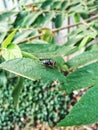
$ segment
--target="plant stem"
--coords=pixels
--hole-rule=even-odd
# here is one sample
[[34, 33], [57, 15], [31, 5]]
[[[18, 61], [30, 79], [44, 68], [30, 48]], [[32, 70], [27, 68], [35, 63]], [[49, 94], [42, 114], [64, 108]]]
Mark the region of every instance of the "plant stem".
[[[58, 28], [51, 30], [54, 34], [55, 33], [62, 30], [74, 27], [78, 25], [84, 24], [85, 21], [86, 23], [98, 17], [98, 15], [94, 15], [96, 16], [91, 16], [93, 17], [86, 19], [88, 20], [81, 21], [81, 22], [70, 25]], [[32, 36], [22, 40], [19, 42], [17, 42], [17, 44], [21, 44], [23, 42], [29, 41], [40, 37], [44, 34], [41, 33], [35, 36]], [[41, 30], [43, 28], [38, 29]], [[30, 29], [31, 29], [31, 28], [30, 27]], [[93, 29], [93, 31], [94, 31], [94, 30]]]

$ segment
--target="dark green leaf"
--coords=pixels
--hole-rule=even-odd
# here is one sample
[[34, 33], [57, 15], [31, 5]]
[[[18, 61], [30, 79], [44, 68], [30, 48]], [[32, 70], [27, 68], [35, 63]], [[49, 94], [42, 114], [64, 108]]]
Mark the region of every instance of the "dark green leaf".
[[53, 9], [59, 9], [61, 7], [62, 1], [55, 1], [51, 7]]
[[68, 1], [63, 1], [63, 3], [61, 5], [61, 10], [65, 10], [67, 6]]
[[85, 19], [89, 18], [89, 16], [86, 12], [83, 12], [81, 13], [80, 14], [83, 19]]
[[85, 125], [94, 123], [98, 122], [98, 85], [95, 86], [88, 91], [80, 100], [73, 108], [68, 116], [65, 118], [59, 123], [58, 124], [57, 126], [72, 126], [77, 125], [77, 126], [81, 125]]
[[24, 11], [23, 12], [19, 12], [16, 17], [15, 21], [13, 25], [15, 27], [21, 27], [25, 17], [28, 15], [28, 12]]
[[32, 26], [37, 27], [42, 27], [46, 25], [46, 24], [50, 22], [55, 15], [54, 11], [50, 11], [49, 13], [45, 13], [44, 15], [42, 14], [38, 17], [34, 23], [34, 25]]
[[54, 20], [56, 28], [61, 27], [63, 23], [64, 19], [64, 14], [62, 13], [58, 14], [57, 13], [55, 20]]
[[0, 69], [1, 68], [5, 70], [18, 75], [29, 79], [32, 80], [37, 80], [41, 79], [46, 82], [50, 81], [49, 82], [56, 80], [61, 81], [59, 82], [64, 83], [65, 81], [65, 77], [54, 68], [50, 68], [43, 65], [43, 64], [36, 60], [34, 60], [27, 58], [20, 58], [18, 59], [10, 60], [6, 62], [4, 62], [0, 65]]
[[15, 108], [16, 107], [18, 102], [19, 96], [22, 90], [23, 86], [23, 78], [21, 77], [19, 77], [17, 85], [16, 85], [14, 90], [13, 91], [12, 95], [14, 103]]
[[29, 14], [25, 17], [23, 22], [22, 25], [22, 26], [29, 27], [32, 23], [33, 25], [33, 22], [37, 19], [40, 14], [41, 16], [42, 11], [38, 11], [40, 12], [33, 12]]
[[70, 93], [75, 90], [88, 87], [92, 86], [98, 83], [98, 62], [94, 63], [93, 63], [77, 70], [70, 74], [66, 77], [66, 86], [63, 87], [65, 88], [67, 93]]
[[41, 6], [41, 8], [46, 9], [50, 7], [53, 3], [55, 1], [51, 0], [46, 0]]

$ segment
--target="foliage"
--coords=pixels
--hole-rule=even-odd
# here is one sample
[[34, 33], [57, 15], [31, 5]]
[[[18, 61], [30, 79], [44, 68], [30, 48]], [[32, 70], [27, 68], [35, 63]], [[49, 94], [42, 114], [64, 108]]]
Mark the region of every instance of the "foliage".
[[[95, 0], [74, 0], [76, 1], [71, 0], [69, 1], [65, 0], [61, 1], [53, 0], [43, 0], [45, 1], [40, 1], [27, 5], [23, 4], [23, 0], [19, 2], [21, 10], [17, 11], [13, 9], [9, 11], [0, 14], [0, 25], [1, 23], [0, 30], [1, 28], [0, 37], [2, 45], [0, 50], [1, 50], [0, 54], [4, 59], [0, 65], [0, 68], [15, 74], [21, 77], [27, 78], [34, 81], [37, 80], [41, 80], [45, 83], [48, 82], [55, 82], [61, 86], [68, 94], [75, 90], [81, 89], [82, 88], [86, 88], [90, 89], [73, 108], [69, 115], [62, 121], [57, 126], [81, 125], [87, 123], [94, 123], [98, 121], [96, 113], [98, 108], [97, 104], [97, 100], [98, 96], [97, 97], [96, 91], [98, 82], [97, 67], [98, 69], [97, 56], [97, 44], [96, 40], [98, 35], [98, 20], [97, 22], [98, 14], [97, 16], [98, 8], [98, 2]], [[69, 28], [76, 26], [76, 28], [67, 35], [68, 41], [64, 45], [60, 46], [56, 45], [54, 38], [54, 33], [63, 29]], [[16, 88], [14, 89], [15, 95], [13, 95], [15, 105], [17, 102], [19, 97], [19, 93], [23, 90], [16, 87], [18, 86], [22, 89], [22, 86], [18, 84], [23, 82], [19, 81], [15, 86]], [[66, 27], [61, 27], [63, 22], [65, 18], [69, 18], [70, 17], [74, 18], [75, 25], [70, 25]], [[53, 22], [56, 28], [52, 31], [46, 27], [50, 21]], [[72, 55], [73, 54], [73, 58], [65, 62], [64, 59], [68, 56]], [[89, 99], [91, 93], [91, 99], [93, 99], [94, 103]], [[82, 112], [83, 118], [79, 118]], [[2, 26], [5, 22], [5, 26], [3, 28]], [[86, 115], [88, 109], [88, 113], [89, 117]], [[80, 108], [80, 111], [75, 112]], [[90, 116], [93, 119], [89, 119]], [[64, 76], [65, 72], [67, 75]], [[91, 111], [93, 113], [93, 117], [92, 115]]]
[[[69, 97], [66, 97], [65, 99], [65, 94], [60, 91], [60, 88], [56, 85], [52, 83], [45, 83], [45, 84], [41, 81], [36, 81], [34, 82], [30, 80], [24, 79], [23, 84], [24, 87], [23, 88], [22, 92], [20, 93], [18, 105], [20, 106], [16, 109], [15, 108], [13, 102], [12, 94], [14, 89], [14, 83], [15, 85], [17, 81], [17, 77], [11, 74], [2, 72], [1, 73], [0, 77], [2, 78], [2, 84], [0, 84], [0, 98], [2, 98], [1, 102], [0, 103], [0, 129], [6, 130], [7, 129], [11, 129], [11, 128], [15, 129], [15, 125], [17, 124], [20, 128], [35, 125], [39, 122], [41, 123], [48, 124], [51, 126], [53, 126], [54, 125], [68, 113], [67, 105], [69, 101]], [[62, 107], [63, 105], [63, 109]]]

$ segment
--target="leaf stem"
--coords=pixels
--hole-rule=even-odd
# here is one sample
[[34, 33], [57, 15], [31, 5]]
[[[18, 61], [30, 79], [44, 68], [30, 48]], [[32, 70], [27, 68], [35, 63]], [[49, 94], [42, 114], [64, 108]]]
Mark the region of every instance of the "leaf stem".
[[[81, 21], [81, 22], [70, 25], [58, 28], [52, 30], [53, 33], [59, 32], [59, 31], [63, 30], [74, 27], [78, 25], [84, 24], [85, 21], [86, 23], [92, 20], [98, 18], [98, 15], [94, 15], [96, 16], [93, 16], [87, 19], [88, 20]], [[44, 35], [41, 33], [39, 34], [38, 35], [29, 37], [18, 42], [17, 43], [17, 44], [21, 44], [21, 43], [35, 39], [40, 37]], [[40, 30], [42, 29], [41, 27]], [[87, 25], [88, 24], [86, 24], [86, 25]], [[29, 28], [28, 27], [28, 29], [29, 29]], [[31, 28], [30, 27], [30, 29], [31, 29]], [[93, 29], [93, 31], [94, 31], [94, 30]]]

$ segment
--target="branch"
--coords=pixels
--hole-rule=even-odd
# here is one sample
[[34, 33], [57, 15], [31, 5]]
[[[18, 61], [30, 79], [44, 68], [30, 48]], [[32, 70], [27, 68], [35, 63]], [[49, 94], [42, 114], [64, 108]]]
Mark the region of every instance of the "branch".
[[[57, 28], [52, 30], [53, 33], [59, 32], [59, 31], [63, 30], [74, 27], [78, 25], [84, 24], [84, 21], [87, 22], [88, 22], [96, 18], [98, 18], [98, 15], [94, 15], [96, 16], [91, 16], [93, 17], [89, 18], [88, 19], [81, 22], [74, 24], [63, 27]], [[23, 40], [22, 39], [19, 43], [18, 41], [17, 44], [21, 44], [23, 42], [29, 41], [40, 37], [44, 35], [41, 33], [35, 36], [32, 36]], [[41, 27], [40, 30], [42, 29]], [[31, 28], [30, 27], [30, 29], [31, 29]]]

